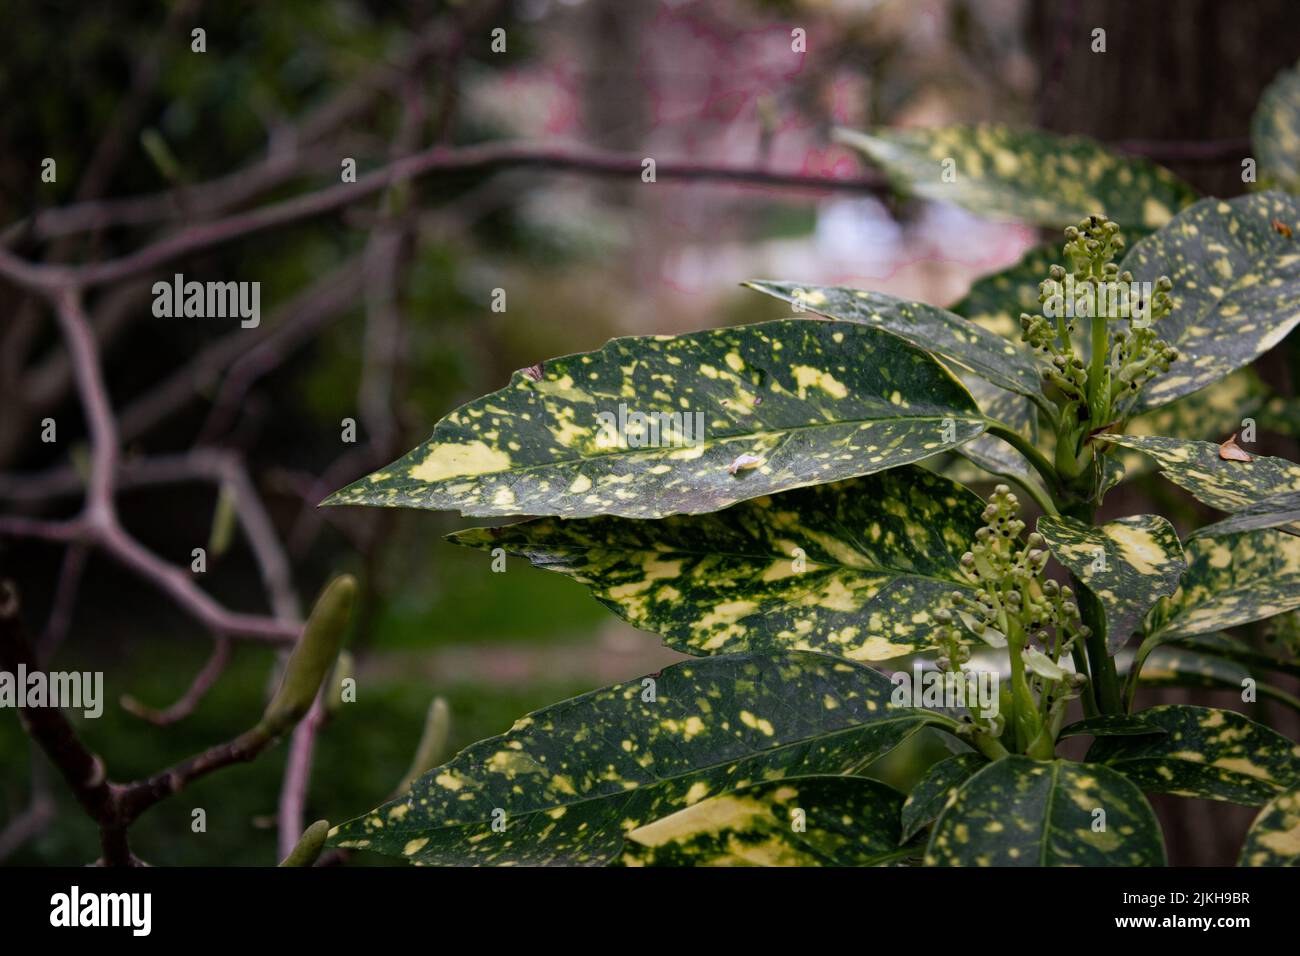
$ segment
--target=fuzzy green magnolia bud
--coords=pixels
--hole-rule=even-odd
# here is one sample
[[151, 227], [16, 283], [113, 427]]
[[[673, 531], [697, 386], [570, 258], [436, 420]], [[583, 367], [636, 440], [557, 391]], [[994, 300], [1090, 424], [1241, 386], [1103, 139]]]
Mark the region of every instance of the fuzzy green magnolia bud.
[[443, 697], [435, 697], [427, 712], [424, 727], [411, 764], [395, 792], [394, 797], [403, 796], [409, 791], [416, 780], [435, 767], [445, 754], [451, 730], [451, 717], [449, 705]]
[[323, 849], [330, 827], [327, 820], [317, 820], [306, 829], [292, 851], [278, 865], [282, 867], [309, 867], [313, 865]]
[[347, 630], [357, 590], [357, 580], [350, 575], [342, 575], [333, 579], [322, 592], [288, 661], [278, 690], [264, 713], [263, 725], [277, 735], [297, 723], [309, 710], [323, 682], [336, 661]]

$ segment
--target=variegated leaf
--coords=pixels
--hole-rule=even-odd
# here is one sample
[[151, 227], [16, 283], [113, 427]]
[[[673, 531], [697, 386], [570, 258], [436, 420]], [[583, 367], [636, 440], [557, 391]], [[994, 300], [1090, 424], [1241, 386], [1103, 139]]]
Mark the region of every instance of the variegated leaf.
[[1213, 632], [1280, 614], [1300, 606], [1300, 538], [1270, 530], [1217, 537], [1205, 537], [1189, 540], [1185, 548], [1188, 568], [1180, 588], [1171, 598], [1157, 607], [1147, 623], [1147, 633], [1164, 642], [1177, 638]]
[[1037, 529], [1058, 561], [1077, 576], [1099, 600], [1104, 611], [1108, 647], [1113, 651], [1123, 646], [1139, 628], [1143, 620], [1159, 599], [1175, 592], [1186, 569], [1183, 553], [1176, 531], [1166, 519], [1152, 514], [1122, 518], [1095, 527], [1064, 516], [1043, 516], [1038, 520]]
[[1097, 740], [1089, 751], [1088, 760], [1102, 762], [1127, 776], [1145, 790], [1258, 806], [1300, 781], [1300, 747], [1278, 733], [1234, 711], [1186, 705], [1162, 705], [1144, 710], [1137, 716], [1166, 730], [1164, 736], [1128, 737], [1108, 737]]
[[[1039, 442], [1038, 410], [1031, 400], [1021, 395], [1003, 389], [969, 373], [961, 378], [986, 417], [1010, 427], [1035, 444]], [[1021, 483], [1037, 483], [1039, 479], [1027, 459], [1004, 440], [986, 433], [959, 447], [956, 452], [992, 475], [1013, 478]], [[948, 474], [953, 480], [962, 481], [956, 475]]]
[[1258, 160], [1258, 179], [1263, 185], [1275, 186], [1293, 192], [1300, 188], [1300, 70], [1292, 68], [1281, 71], [1261, 95], [1251, 122], [1251, 139], [1253, 155]]
[[744, 502], [720, 513], [675, 516], [652, 522], [612, 517], [572, 520], [545, 518], [494, 528], [469, 529], [449, 536], [455, 543], [487, 550], [500, 547], [543, 568], [565, 574], [590, 587], [597, 598], [634, 626], [663, 635], [668, 645], [694, 655], [773, 649], [819, 650], [858, 660], [886, 660], [931, 647], [935, 625], [931, 614], [954, 588], [970, 588], [958, 565], [981, 522], [982, 501], [969, 490], [915, 466], [848, 481], [799, 489]]
[[[1214, 688], [1229, 687], [1241, 689], [1242, 681], [1250, 676], [1250, 672], [1238, 662], [1176, 646], [1165, 645], [1154, 649], [1144, 661], [1140, 676], [1140, 684], [1145, 687], [1183, 687]], [[1127, 675], [1129, 665], [1121, 660], [1116, 667], [1121, 675]]]
[[1274, 528], [1293, 535], [1300, 535], [1300, 492], [1288, 492], [1263, 499], [1255, 504], [1236, 512], [1231, 517], [1199, 529], [1194, 536], [1220, 536], [1248, 531]]
[[1300, 226], [1300, 200], [1280, 193], [1266, 193], [1224, 200], [1206, 199], [1185, 210], [1159, 232], [1135, 244], [1123, 261], [1123, 268], [1132, 272], [1136, 281], [1153, 281], [1165, 274], [1173, 281], [1173, 312], [1155, 327], [1162, 338], [1176, 346], [1181, 355], [1168, 372], [1155, 378], [1143, 388], [1134, 410], [1151, 409], [1200, 389], [1246, 365], [1282, 341], [1300, 319], [1300, 240], [1281, 234], [1272, 223]]
[[1250, 667], [1276, 671], [1300, 676], [1300, 659], [1282, 648], [1280, 654], [1267, 653], [1256, 648], [1244, 641], [1221, 632], [1211, 632], [1178, 638], [1174, 643], [1197, 652], [1236, 661]]
[[1151, 230], [1164, 226], [1177, 211], [1197, 199], [1195, 191], [1168, 170], [1142, 159], [1117, 155], [1089, 138], [995, 125], [955, 126], [927, 129], [880, 129], [867, 134], [837, 129], [837, 139], [860, 150], [884, 169], [899, 189], [932, 200], [955, 203], [985, 216], [1025, 220], [1046, 226], [1064, 227], [1092, 214], [1104, 213], [1120, 223]]
[[972, 321], [1000, 337], [1015, 342], [1020, 342], [1022, 333], [1019, 318], [1022, 313], [1037, 314], [1042, 307], [1039, 301], [1040, 285], [1048, 277], [1051, 266], [1061, 261], [1061, 243], [1053, 242], [1034, 247], [1026, 251], [1017, 263], [1000, 272], [986, 276], [976, 281], [964, 297], [951, 307], [951, 311]]
[[625, 834], [714, 795], [790, 776], [850, 773], [870, 763], [927, 724], [952, 724], [935, 713], [891, 707], [892, 682], [876, 670], [822, 655], [791, 651], [784, 654], [719, 657], [676, 664], [655, 675], [606, 688], [542, 709], [520, 720], [505, 734], [479, 742], [419, 779], [408, 794], [330, 831], [332, 845], [369, 849], [423, 864], [605, 864], [620, 854]]
[[1293, 789], [1275, 797], [1261, 810], [1246, 835], [1239, 857], [1239, 865], [1251, 867], [1300, 867], [1300, 789]]
[[916, 784], [901, 806], [901, 841], [906, 841], [935, 821], [948, 801], [969, 777], [988, 764], [988, 759], [977, 753], [963, 753], [946, 758], [933, 764]]
[[1114, 435], [1104, 437], [1113, 443], [1142, 452], [1156, 462], [1163, 476], [1186, 490], [1201, 502], [1219, 510], [1234, 513], [1250, 507], [1263, 500], [1289, 493], [1300, 493], [1300, 466], [1283, 458], [1258, 456], [1249, 462], [1222, 459], [1216, 443], [1155, 436]]
[[1095, 737], [1160, 735], [1167, 732], [1163, 728], [1149, 723], [1135, 715], [1121, 714], [1101, 714], [1077, 721], [1063, 728], [1058, 735], [1058, 740], [1074, 736], [1090, 735]]
[[873, 473], [923, 459], [976, 437], [985, 426], [967, 390], [929, 355], [880, 330], [844, 322], [784, 320], [677, 336], [630, 337], [613, 340], [598, 351], [559, 358], [514, 375], [509, 387], [460, 407], [438, 423], [431, 438], [398, 461], [332, 495], [326, 503], [456, 509], [467, 515], [495, 516], [526, 514], [574, 517], [611, 514], [642, 518], [714, 511], [736, 502], [781, 490]]
[[823, 287], [787, 282], [761, 280], [747, 283], [752, 288], [799, 306], [807, 311], [834, 319], [882, 328], [914, 345], [967, 369], [1003, 388], [1042, 402], [1041, 367], [1031, 352], [1015, 339], [1005, 338], [949, 311], [923, 303], [900, 299], [882, 293], [837, 287]]
[[[1165, 644], [1154, 649], [1145, 659], [1140, 676], [1141, 687], [1172, 687], [1232, 690], [1240, 693], [1249, 685], [1258, 697], [1275, 701], [1300, 712], [1300, 699], [1278, 686], [1259, 679], [1241, 662], [1211, 653], [1206, 653], [1179, 645]], [[1117, 660], [1117, 669], [1122, 676], [1127, 675], [1132, 661]]]
[[[1169, 436], [1178, 439], [1196, 439], [1217, 435], [1228, 435], [1240, 429], [1242, 420], [1261, 411], [1269, 393], [1268, 388], [1250, 366], [1240, 369], [1201, 390], [1132, 418], [1125, 425], [1125, 437]], [[1154, 468], [1152, 459], [1132, 447], [1114, 449], [1123, 465], [1122, 479], [1130, 479], [1149, 472]]]
[[857, 776], [809, 776], [758, 784], [709, 798], [626, 834], [622, 864], [632, 866], [874, 866], [894, 864], [908, 857], [920, 858], [922, 847], [900, 847], [899, 813], [904, 796], [881, 782]]
[[1038, 761], [1020, 755], [995, 761], [971, 777], [949, 800], [934, 827], [925, 858], [926, 865], [1001, 866], [1159, 866], [1165, 863], [1163, 840], [1154, 813], [1141, 791], [1123, 775], [1104, 766], [1076, 763], [1064, 760]]

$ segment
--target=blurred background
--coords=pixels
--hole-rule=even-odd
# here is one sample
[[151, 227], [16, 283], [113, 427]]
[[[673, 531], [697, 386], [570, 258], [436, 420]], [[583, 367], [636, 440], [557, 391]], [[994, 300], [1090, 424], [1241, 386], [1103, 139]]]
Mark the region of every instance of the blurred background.
[[[345, 158], [364, 173], [436, 145], [454, 151], [496, 142], [696, 168], [746, 168], [780, 175], [753, 178], [610, 175], [596, 166], [463, 164], [334, 211], [202, 250], [167, 269], [97, 288], [87, 304], [122, 442], [121, 524], [151, 552], [183, 568], [197, 546], [209, 552], [199, 586], [231, 610], [292, 620], [335, 572], [359, 575], [363, 607], [351, 642], [358, 699], [327, 714], [313, 743], [305, 819], [346, 820], [385, 799], [406, 771], [434, 694], [451, 705], [449, 753], [556, 699], [655, 670], [678, 656], [613, 617], [573, 582], [515, 561], [491, 574], [489, 557], [440, 540], [469, 521], [438, 513], [315, 508], [321, 497], [412, 448], [455, 405], [505, 385], [512, 371], [625, 334], [669, 333], [783, 317], [788, 309], [737, 284], [758, 277], [863, 287], [947, 305], [1042, 239], [1037, 228], [889, 195], [855, 153], [830, 143], [830, 128], [996, 121], [1088, 135], [1155, 158], [1208, 194], [1239, 195], [1251, 113], [1265, 85], [1300, 56], [1300, 7], [1291, 0], [1061, 0], [561, 0], [38, 3], [6, 0], [0, 13], [0, 239], [12, 253], [43, 262], [111, 260], [182, 229], [337, 185]], [[256, 642], [219, 640], [153, 585], [96, 548], [0, 537], [0, 572], [19, 582], [27, 631], [53, 669], [105, 671], [105, 716], [76, 726], [118, 780], [145, 775], [248, 727], [263, 709], [276, 651]], [[43, 302], [0, 280], [0, 512], [54, 520], [77, 514], [86, 466], [86, 430], [66, 349]], [[273, 863], [288, 745], [215, 775], [147, 813], [132, 830], [136, 855], [161, 865]], [[6, 709], [0, 712], [0, 859], [9, 864], [81, 864], [95, 857], [95, 831]], [[177, 272], [189, 279], [260, 281], [262, 324], [154, 318], [150, 285]], [[1173, 863], [1230, 863], [1253, 811], [1158, 798]], [[1143, 478], [1107, 500], [1105, 517], [1163, 509], [1184, 529], [1208, 517], [1174, 487]], [[1295, 395], [1296, 337], [1257, 366], [1279, 401]], [[904, 785], [941, 751], [923, 739], [878, 772]], [[223, 549], [220, 516], [238, 503], [241, 522]], [[1294, 442], [1273, 434], [1261, 450], [1297, 458]], [[1297, 735], [1292, 717], [1267, 709], [1264, 719]], [[1204, 692], [1195, 699], [1232, 707], [1233, 692]], [[1093, 28], [1107, 29], [1107, 53], [1089, 51]], [[191, 831], [193, 808], [206, 810], [207, 832]], [[44, 158], [57, 159], [56, 182], [40, 179]], [[41, 441], [43, 420], [56, 421], [57, 442]], [[356, 441], [343, 441], [343, 420], [356, 421]], [[806, 49], [792, 50], [793, 29], [805, 30]]]

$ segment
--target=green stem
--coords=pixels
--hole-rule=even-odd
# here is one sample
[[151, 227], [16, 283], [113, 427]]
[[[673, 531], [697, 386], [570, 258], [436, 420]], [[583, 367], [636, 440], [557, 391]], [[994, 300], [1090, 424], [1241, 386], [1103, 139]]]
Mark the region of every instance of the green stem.
[[[1102, 316], [1094, 316], [1091, 320], [1091, 365], [1089, 370], [1087, 387], [1090, 411], [1104, 413], [1100, 395], [1109, 352], [1109, 343], [1106, 318]], [[1093, 419], [1092, 425], [1096, 427], [1109, 423]], [[1105, 397], [1105, 404], [1108, 409], [1110, 397], [1108, 393]]]
[[1141, 672], [1145, 661], [1153, 650], [1162, 643], [1159, 634], [1146, 637], [1139, 645], [1136, 651], [1125, 682], [1124, 696], [1125, 712], [1131, 710]]
[[[1027, 438], [1006, 424], [988, 419], [987, 429], [988, 433], [1002, 439], [1023, 455], [1033, 466], [1044, 480], [1050, 493], [1055, 497], [1055, 493], [1060, 487], [1059, 477], [1054, 466]], [[1055, 507], [1050, 513], [1058, 513]]]
[[972, 745], [991, 760], [998, 760], [1011, 754], [996, 737], [982, 733], [976, 733], [971, 740]]

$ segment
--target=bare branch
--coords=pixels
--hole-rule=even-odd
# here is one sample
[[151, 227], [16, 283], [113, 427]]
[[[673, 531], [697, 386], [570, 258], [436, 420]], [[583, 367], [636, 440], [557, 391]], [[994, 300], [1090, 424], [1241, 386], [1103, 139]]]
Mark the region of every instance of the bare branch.
[[157, 726], [168, 726], [189, 716], [203, 699], [224, 671], [230, 659], [231, 643], [228, 638], [218, 638], [214, 643], [212, 654], [181, 698], [167, 708], [161, 709], [151, 708], [131, 696], [123, 696], [120, 703], [125, 710]]

